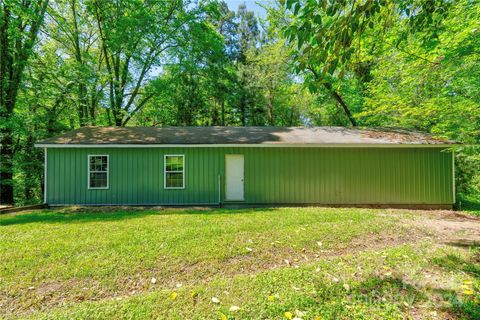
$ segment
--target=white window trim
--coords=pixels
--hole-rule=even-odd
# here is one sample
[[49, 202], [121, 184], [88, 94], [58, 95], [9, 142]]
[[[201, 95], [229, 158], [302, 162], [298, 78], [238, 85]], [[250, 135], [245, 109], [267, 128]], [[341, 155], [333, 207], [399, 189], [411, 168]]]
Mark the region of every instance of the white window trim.
[[[186, 164], [185, 159], [185, 155], [183, 154], [165, 154], [164, 157], [163, 169], [164, 177], [164, 189], [185, 189], [185, 166]], [[168, 157], [182, 157], [183, 159], [183, 170], [181, 171], [169, 171], [169, 173], [172, 172], [182, 173], [182, 187], [167, 187], [166, 184], [166, 178], [167, 174], [166, 167], [166, 158]]]
[[[109, 155], [101, 154], [89, 154], [87, 159], [87, 184], [88, 190], [104, 190], [109, 189], [109, 174], [110, 166]], [[107, 172], [106, 170], [107, 176], [107, 186], [105, 187], [90, 187], [90, 172], [91, 174], [90, 167], [90, 161], [91, 157], [97, 157], [100, 156], [107, 157]], [[93, 173], [97, 172], [99, 173], [103, 173], [103, 171], [94, 171]]]

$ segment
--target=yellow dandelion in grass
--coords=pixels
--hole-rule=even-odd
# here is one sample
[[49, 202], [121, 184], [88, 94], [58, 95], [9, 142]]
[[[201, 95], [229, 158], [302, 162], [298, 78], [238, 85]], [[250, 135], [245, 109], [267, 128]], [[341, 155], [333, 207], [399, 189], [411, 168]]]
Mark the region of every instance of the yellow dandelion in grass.
[[221, 315], [220, 319], [223, 320], [228, 320], [227, 316], [225, 314], [221, 313]]
[[463, 288], [463, 294], [468, 295], [473, 295], [474, 293], [473, 289], [471, 287], [473, 283], [472, 281], [468, 280], [464, 280], [462, 285], [461, 286], [462, 290]]
[[285, 318], [291, 320], [293, 319], [293, 314], [290, 312], [288, 311], [284, 313]]
[[269, 295], [268, 297], [268, 301], [274, 301], [275, 300], [275, 296], [273, 295]]
[[177, 292], [174, 291], [170, 296], [171, 301], [172, 300], [175, 300], [176, 299], [178, 295]]

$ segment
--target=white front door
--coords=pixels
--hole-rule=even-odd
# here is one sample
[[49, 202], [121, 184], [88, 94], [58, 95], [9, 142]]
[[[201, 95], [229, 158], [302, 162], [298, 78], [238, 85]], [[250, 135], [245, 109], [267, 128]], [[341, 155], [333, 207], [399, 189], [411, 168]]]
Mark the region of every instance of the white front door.
[[244, 156], [240, 154], [230, 154], [225, 156], [226, 183], [226, 200], [233, 201], [244, 201]]

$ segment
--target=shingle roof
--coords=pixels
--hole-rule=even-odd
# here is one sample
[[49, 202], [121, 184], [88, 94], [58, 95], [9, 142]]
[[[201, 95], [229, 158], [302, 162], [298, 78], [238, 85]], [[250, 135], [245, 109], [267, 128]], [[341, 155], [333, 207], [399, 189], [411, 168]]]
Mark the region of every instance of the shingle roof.
[[185, 144], [190, 145], [207, 144], [254, 144], [273, 145], [296, 144], [302, 145], [307, 144], [325, 144], [330, 145], [355, 144], [394, 145], [398, 144], [429, 145], [435, 145], [454, 144], [454, 141], [438, 139], [424, 133], [393, 129], [359, 129], [340, 127], [315, 127], [311, 128], [299, 127], [84, 127], [38, 142], [36, 146], [53, 145], [123, 145], [131, 144], [142, 145], [148, 144], [177, 145]]

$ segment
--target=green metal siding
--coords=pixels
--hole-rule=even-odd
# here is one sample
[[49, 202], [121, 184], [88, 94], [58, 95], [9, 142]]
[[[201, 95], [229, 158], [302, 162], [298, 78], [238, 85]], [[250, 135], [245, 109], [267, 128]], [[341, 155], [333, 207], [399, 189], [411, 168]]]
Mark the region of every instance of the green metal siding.
[[[48, 148], [48, 159], [47, 204], [153, 204], [218, 204], [220, 187], [222, 202], [224, 198], [225, 181], [224, 164], [226, 154], [243, 154], [245, 161], [245, 204], [252, 204], [415, 204], [450, 204], [454, 203], [452, 153], [436, 148], [317, 148], [253, 147], [203, 148]], [[87, 159], [89, 154], [109, 154], [109, 190], [87, 190]], [[164, 190], [163, 185], [163, 163], [165, 154], [185, 154], [185, 190]]]

